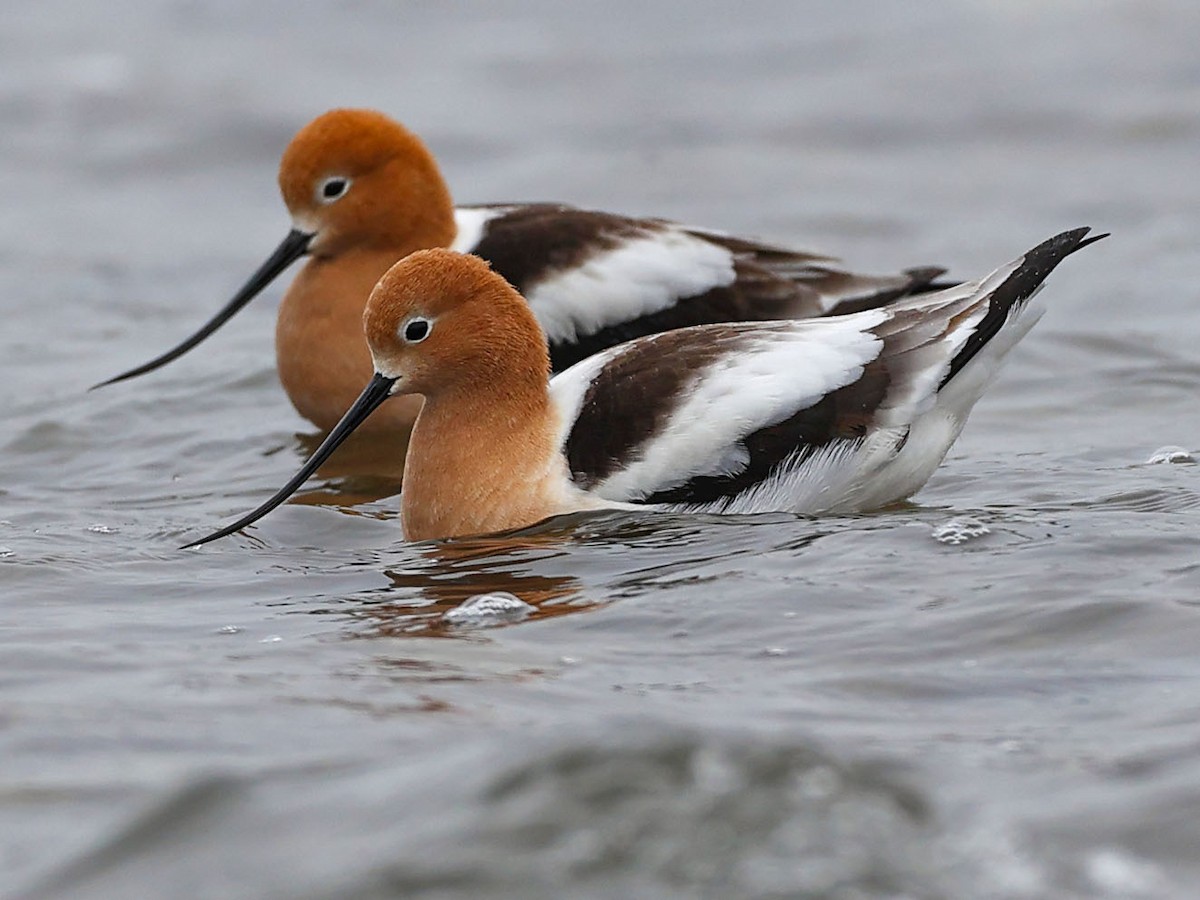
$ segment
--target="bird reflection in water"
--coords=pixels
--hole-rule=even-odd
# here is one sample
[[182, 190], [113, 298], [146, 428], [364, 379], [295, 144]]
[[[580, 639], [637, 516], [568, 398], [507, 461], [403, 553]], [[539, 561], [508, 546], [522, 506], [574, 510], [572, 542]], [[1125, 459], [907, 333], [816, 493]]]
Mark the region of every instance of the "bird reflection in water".
[[[512, 621], [527, 621], [581, 612], [601, 606], [604, 600], [586, 595], [583, 583], [568, 571], [571, 567], [569, 544], [579, 538], [577, 525], [584, 516], [569, 516], [515, 533], [439, 542], [408, 548], [419, 553], [419, 561], [409, 557], [403, 565], [382, 570], [390, 585], [355, 595], [352, 616], [367, 628], [360, 636], [459, 636], [477, 630], [461, 628], [446, 621], [445, 614], [480, 595], [507, 593], [534, 608], [528, 615]], [[502, 619], [481, 622], [481, 627], [511, 623]]]
[[[321, 467], [315, 475], [325, 482], [294, 495], [289, 502], [304, 505], [326, 505], [353, 506], [373, 502], [398, 495], [401, 490], [408, 437], [401, 435], [389, 435], [387, 440], [379, 440], [376, 434], [351, 435]], [[299, 456], [303, 459], [310, 457], [326, 436], [324, 432], [297, 434]]]

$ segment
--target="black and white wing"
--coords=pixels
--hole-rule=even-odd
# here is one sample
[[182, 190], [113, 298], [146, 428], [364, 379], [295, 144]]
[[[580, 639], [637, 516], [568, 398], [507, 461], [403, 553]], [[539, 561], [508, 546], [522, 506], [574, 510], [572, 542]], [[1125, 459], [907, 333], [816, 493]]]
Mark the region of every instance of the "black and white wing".
[[1055, 237], [982, 280], [854, 314], [812, 320], [701, 326], [655, 335], [609, 349], [551, 379], [551, 394], [562, 420], [562, 448], [574, 484], [595, 496], [624, 503], [664, 504], [694, 510], [745, 512], [786, 509], [805, 513], [858, 511], [894, 503], [917, 491], [940, 462], [1003, 358], [1041, 314], [1028, 303], [1051, 270], [1066, 256], [1096, 239], [1080, 229]]
[[638, 337], [689, 326], [725, 322], [800, 319], [872, 308], [927, 289], [944, 270], [933, 268], [914, 269], [896, 276], [862, 276], [835, 268], [833, 259], [682, 226], [665, 220], [632, 218], [552, 204], [462, 207], [455, 211], [459, 230], [452, 249], [482, 256], [526, 298], [547, 335], [554, 371], [559, 371], [608, 347]]

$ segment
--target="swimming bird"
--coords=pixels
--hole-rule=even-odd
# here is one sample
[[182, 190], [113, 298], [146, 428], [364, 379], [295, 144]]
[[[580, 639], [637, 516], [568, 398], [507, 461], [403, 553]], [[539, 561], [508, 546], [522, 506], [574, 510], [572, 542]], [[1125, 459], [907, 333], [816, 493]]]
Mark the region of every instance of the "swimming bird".
[[845, 514], [886, 507], [915, 493], [938, 466], [1007, 353], [1038, 319], [1043, 307], [1032, 302], [1046, 277], [1065, 257], [1100, 238], [1082, 227], [1053, 237], [979, 281], [852, 314], [809, 320], [701, 325], [635, 339], [585, 359], [547, 382], [550, 360], [543, 333], [527, 302], [482, 260], [445, 250], [419, 251], [395, 264], [372, 291], [363, 321], [375, 372], [358, 399], [294, 478], [257, 510], [191, 546], [222, 537], [249, 525], [289, 497], [354, 430], [392, 396], [414, 393], [426, 398], [412, 431], [401, 508], [404, 535], [414, 541], [518, 529], [556, 515], [594, 509], [652, 508], [691, 512]]
[[[321, 115], [298, 132], [283, 154], [277, 181], [294, 226], [276, 250], [214, 318], [175, 348], [101, 384], [109, 384], [152, 371], [182, 355], [213, 333], [298, 258], [308, 258], [282, 299], [276, 327], [276, 358], [281, 383], [298, 412], [325, 431], [347, 410], [372, 369], [360, 322], [369, 292], [394, 262], [416, 250], [442, 246], [479, 255], [526, 297], [545, 334], [555, 372], [608, 347], [638, 336], [701, 323], [810, 317], [879, 305], [906, 294], [928, 289], [944, 270], [925, 266], [884, 278], [853, 274], [833, 267], [833, 259], [655, 219], [635, 218], [547, 203], [455, 207], [433, 155], [417, 136], [379, 111], [338, 108]], [[391, 404], [364, 427], [375, 430], [408, 430], [420, 404], [414, 401]]]

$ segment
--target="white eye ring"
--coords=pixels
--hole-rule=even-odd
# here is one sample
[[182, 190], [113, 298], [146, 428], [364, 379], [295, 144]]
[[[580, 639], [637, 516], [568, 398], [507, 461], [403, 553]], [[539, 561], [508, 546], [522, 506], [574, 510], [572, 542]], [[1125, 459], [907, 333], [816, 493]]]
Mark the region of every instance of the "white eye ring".
[[414, 317], [406, 322], [403, 326], [400, 332], [402, 339], [408, 343], [418, 343], [426, 339], [432, 331], [432, 322], [424, 317]]
[[316, 199], [319, 204], [331, 204], [345, 195], [348, 191], [351, 184], [351, 178], [344, 176], [337, 175], [326, 178], [318, 185], [316, 191]]

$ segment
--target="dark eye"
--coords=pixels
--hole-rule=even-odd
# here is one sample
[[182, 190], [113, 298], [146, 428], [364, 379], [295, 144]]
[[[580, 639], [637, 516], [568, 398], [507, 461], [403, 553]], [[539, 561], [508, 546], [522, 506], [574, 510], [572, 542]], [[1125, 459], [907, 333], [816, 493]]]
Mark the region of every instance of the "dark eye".
[[338, 199], [344, 195], [348, 189], [351, 181], [347, 178], [339, 176], [335, 176], [327, 179], [321, 184], [318, 191], [319, 199], [323, 202], [331, 202]]
[[416, 343], [425, 339], [428, 335], [430, 331], [430, 324], [426, 319], [417, 318], [408, 322], [404, 329], [403, 335], [405, 340], [411, 343]]

